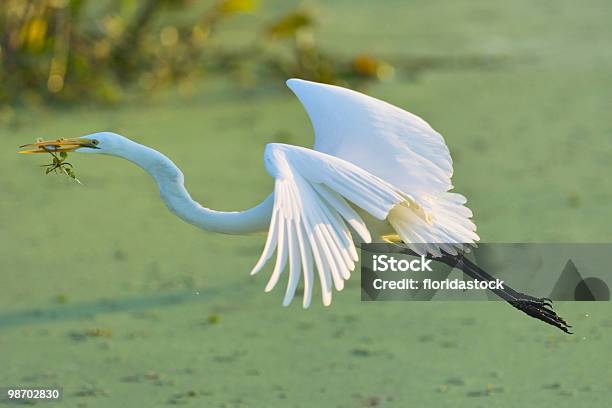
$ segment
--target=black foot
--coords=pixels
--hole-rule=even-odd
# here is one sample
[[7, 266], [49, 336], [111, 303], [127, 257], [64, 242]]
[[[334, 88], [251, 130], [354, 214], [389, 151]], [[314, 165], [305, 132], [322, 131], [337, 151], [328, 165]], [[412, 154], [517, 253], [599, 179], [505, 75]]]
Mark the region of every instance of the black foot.
[[[528, 315], [560, 329], [566, 333], [573, 334], [569, 330], [571, 327], [566, 321], [554, 312], [551, 299], [545, 298], [538, 298], [518, 292], [513, 289], [509, 286], [504, 284], [502, 289], [491, 290], [502, 299], [506, 301], [519, 310]], [[435, 259], [452, 267], [461, 269], [467, 276], [480, 281], [493, 281], [494, 277], [489, 274], [477, 265], [462, 255], [452, 255], [444, 253], [443, 256]], [[406, 248], [406, 253], [418, 256], [417, 254]]]
[[552, 309], [552, 301], [547, 298], [537, 298], [523, 294], [524, 298], [508, 301], [512, 306], [520, 310], [530, 316], [536, 318], [556, 327], [569, 334], [574, 334], [569, 329], [571, 326]]

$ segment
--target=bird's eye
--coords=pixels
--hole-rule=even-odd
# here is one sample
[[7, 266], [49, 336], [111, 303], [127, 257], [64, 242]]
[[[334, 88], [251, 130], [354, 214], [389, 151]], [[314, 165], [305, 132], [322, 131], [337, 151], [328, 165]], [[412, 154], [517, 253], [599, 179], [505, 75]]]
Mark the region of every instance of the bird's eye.
[[92, 139], [92, 144], [95, 146], [99, 144], [99, 141], [95, 139]]

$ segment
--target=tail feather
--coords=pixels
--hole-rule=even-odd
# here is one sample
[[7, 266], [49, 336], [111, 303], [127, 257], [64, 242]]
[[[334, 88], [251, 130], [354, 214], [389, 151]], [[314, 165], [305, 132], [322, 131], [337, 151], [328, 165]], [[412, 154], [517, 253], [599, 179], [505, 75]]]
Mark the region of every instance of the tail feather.
[[469, 250], [465, 245], [474, 245], [480, 238], [475, 232], [477, 227], [471, 220], [472, 212], [464, 205], [465, 199], [461, 194], [447, 192], [435, 197], [427, 197], [409, 206], [398, 205], [391, 210], [388, 217], [388, 221], [408, 247], [415, 252], [421, 255], [429, 254], [438, 257], [442, 255], [441, 250], [453, 255]]

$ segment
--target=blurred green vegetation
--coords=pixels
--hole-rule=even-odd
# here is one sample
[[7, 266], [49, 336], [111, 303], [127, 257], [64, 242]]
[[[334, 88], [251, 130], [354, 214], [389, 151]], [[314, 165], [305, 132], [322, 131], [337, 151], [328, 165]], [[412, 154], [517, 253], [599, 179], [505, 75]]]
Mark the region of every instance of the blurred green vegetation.
[[[317, 14], [315, 8], [299, 6], [273, 18], [260, 14], [258, 0], [225, 0], [207, 1], [185, 0], [112, 0], [103, 1], [77, 0], [5, 0], [0, 12], [0, 103], [7, 104], [39, 103], [44, 101], [71, 102], [90, 100], [101, 102], [118, 102], [128, 89], [149, 92], [175, 84], [186, 93], [192, 88], [194, 82], [210, 72], [221, 72], [235, 76], [243, 86], [252, 84], [262, 77], [286, 78], [294, 76], [329, 83], [340, 82], [344, 79], [385, 79], [393, 75], [393, 67], [368, 54], [359, 54], [345, 59], [322, 52], [317, 44], [314, 33], [317, 23]], [[235, 48], [224, 45], [218, 28], [239, 14], [252, 13], [256, 21], [251, 37]]]

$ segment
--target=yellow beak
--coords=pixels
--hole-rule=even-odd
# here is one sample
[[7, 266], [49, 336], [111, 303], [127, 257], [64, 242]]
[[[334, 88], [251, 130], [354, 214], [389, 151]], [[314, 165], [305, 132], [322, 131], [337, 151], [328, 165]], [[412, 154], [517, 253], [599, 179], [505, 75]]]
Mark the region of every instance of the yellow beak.
[[51, 152], [69, 152], [81, 147], [98, 148], [90, 139], [84, 138], [72, 138], [70, 139], [60, 139], [44, 141], [39, 141], [35, 143], [23, 145], [18, 148], [22, 149], [17, 153], [24, 154], [44, 153]]

